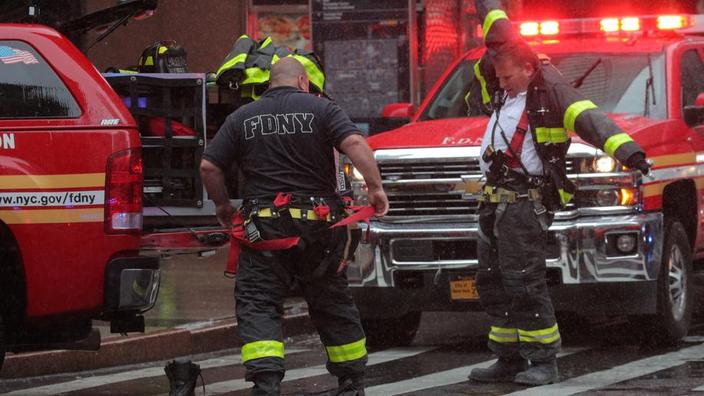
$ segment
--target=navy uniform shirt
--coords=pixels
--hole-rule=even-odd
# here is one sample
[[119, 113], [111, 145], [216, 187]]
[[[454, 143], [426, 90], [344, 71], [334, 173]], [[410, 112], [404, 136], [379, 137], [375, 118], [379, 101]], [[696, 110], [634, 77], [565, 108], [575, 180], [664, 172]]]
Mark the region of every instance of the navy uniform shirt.
[[282, 86], [267, 90], [259, 100], [241, 107], [228, 116], [221, 128], [205, 150], [203, 157], [226, 172], [235, 160], [245, 176], [244, 198], [273, 198], [279, 192], [291, 192], [303, 195], [330, 196], [336, 193], [336, 177], [333, 148], [339, 149], [340, 143], [348, 136], [361, 133], [339, 106], [330, 101], [299, 90], [293, 87]]

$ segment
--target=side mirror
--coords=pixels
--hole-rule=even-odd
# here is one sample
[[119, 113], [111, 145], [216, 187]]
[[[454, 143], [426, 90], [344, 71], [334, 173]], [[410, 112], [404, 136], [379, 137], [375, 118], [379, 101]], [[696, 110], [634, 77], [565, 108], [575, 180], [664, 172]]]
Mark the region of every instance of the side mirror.
[[375, 124], [372, 133], [376, 133], [386, 131], [397, 128], [409, 122], [416, 111], [411, 103], [393, 103], [385, 106], [382, 111], [382, 117]]
[[402, 118], [410, 120], [410, 119], [414, 114], [414, 106], [410, 103], [393, 103], [386, 105], [383, 109], [382, 114], [382, 118], [397, 119]]

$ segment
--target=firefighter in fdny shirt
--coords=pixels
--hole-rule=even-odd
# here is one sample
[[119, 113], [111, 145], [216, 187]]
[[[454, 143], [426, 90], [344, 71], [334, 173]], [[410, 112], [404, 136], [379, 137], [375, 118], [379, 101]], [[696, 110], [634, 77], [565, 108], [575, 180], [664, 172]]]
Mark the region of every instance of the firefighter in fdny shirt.
[[388, 200], [383, 190], [377, 165], [364, 137], [341, 109], [330, 101], [308, 93], [309, 82], [304, 67], [295, 58], [287, 57], [272, 65], [269, 88], [259, 100], [244, 106], [231, 114], [203, 154], [201, 172], [206, 188], [216, 205], [216, 214], [222, 225], [229, 226], [235, 211], [228, 198], [223, 173], [235, 160], [245, 176], [243, 208], [239, 211], [245, 219], [247, 237], [251, 240], [273, 240], [293, 235], [302, 237], [299, 246], [284, 250], [259, 251], [243, 246], [240, 254], [235, 293], [238, 327], [243, 344], [242, 359], [246, 369], [246, 380], [254, 382], [252, 395], [278, 395], [284, 372], [284, 348], [281, 325], [284, 298], [294, 279], [298, 281], [309, 307], [310, 314], [327, 352], [329, 372], [338, 378], [339, 388], [329, 394], [364, 395], [363, 378], [367, 357], [364, 334], [357, 309], [348, 290], [344, 271], [337, 269], [349, 236], [345, 227], [329, 229], [330, 225], [342, 216], [342, 203], [336, 192], [336, 180], [333, 147], [345, 153], [363, 175], [368, 187], [369, 202], [375, 209], [376, 216], [382, 216], [388, 211]]

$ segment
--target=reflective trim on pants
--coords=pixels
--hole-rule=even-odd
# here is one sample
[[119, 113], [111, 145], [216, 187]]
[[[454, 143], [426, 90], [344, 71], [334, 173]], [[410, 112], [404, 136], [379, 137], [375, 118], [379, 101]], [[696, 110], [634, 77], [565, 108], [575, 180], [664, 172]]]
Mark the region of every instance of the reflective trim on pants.
[[366, 344], [366, 337], [359, 340], [348, 344], [336, 346], [326, 346], [326, 350], [328, 355], [329, 361], [335, 363], [347, 362], [360, 359], [367, 355]]
[[545, 344], [550, 344], [560, 339], [560, 335], [557, 323], [551, 327], [545, 329], [531, 330], [526, 330], [518, 329], [518, 335], [520, 342], [527, 342]]
[[284, 345], [282, 342], [273, 340], [267, 340], [263, 341], [257, 341], [245, 344], [242, 348], [241, 354], [243, 363], [251, 360], [268, 357], [284, 358]]
[[498, 343], [514, 343], [519, 341], [518, 329], [514, 328], [504, 328], [496, 326], [492, 326], [489, 335], [489, 339]]

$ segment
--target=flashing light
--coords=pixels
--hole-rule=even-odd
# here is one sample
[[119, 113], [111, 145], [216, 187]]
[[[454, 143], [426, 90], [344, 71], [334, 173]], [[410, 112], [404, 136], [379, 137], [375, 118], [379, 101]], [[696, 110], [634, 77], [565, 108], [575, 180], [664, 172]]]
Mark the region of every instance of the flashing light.
[[606, 32], [617, 32], [619, 29], [619, 22], [618, 18], [605, 18], [600, 21], [600, 23], [601, 31]]
[[668, 31], [687, 28], [694, 25], [694, 18], [690, 15], [649, 15], [643, 16], [574, 19], [519, 22], [515, 24], [522, 36], [556, 36], [560, 34], [586, 34], [593, 33], [620, 34], [630, 34], [643, 32]]
[[623, 31], [630, 32], [639, 31], [641, 30], [641, 26], [640, 19], [635, 17], [629, 17], [621, 19], [621, 30]]
[[539, 34], [539, 24], [536, 22], [525, 22], [520, 24], [520, 34], [524, 36], [535, 36]]
[[540, 24], [540, 31], [542, 35], [555, 35], [559, 34], [560, 29], [559, 28], [559, 22], [557, 21], [545, 21]]
[[661, 30], [665, 30], [680, 29], [686, 27], [687, 21], [685, 17], [680, 15], [664, 15], [657, 17], [657, 28]]

